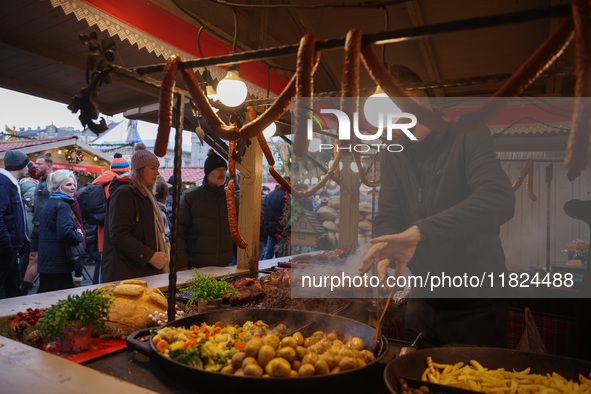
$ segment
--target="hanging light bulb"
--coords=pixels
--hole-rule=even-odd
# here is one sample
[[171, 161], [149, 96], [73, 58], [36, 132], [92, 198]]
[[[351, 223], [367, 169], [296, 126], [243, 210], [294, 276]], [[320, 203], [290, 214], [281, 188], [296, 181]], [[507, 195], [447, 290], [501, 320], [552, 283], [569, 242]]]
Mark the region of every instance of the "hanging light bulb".
[[266, 140], [267, 140], [274, 136], [275, 133], [277, 129], [275, 122], [272, 122], [268, 127], [263, 130], [263, 135]]
[[61, 147], [58, 151], [58, 154], [62, 154], [62, 152]]
[[246, 98], [248, 91], [245, 83], [240, 79], [238, 67], [237, 65], [229, 67], [226, 77], [219, 82], [217, 88], [217, 95], [219, 100], [225, 105], [229, 107], [236, 107], [243, 103]]
[[382, 127], [385, 127], [385, 115], [388, 113], [402, 112], [400, 108], [391, 100], [379, 85], [378, 86], [372, 95], [368, 97], [364, 104], [364, 114], [367, 121], [372, 125], [376, 127], [380, 127], [380, 116], [383, 120]]
[[94, 159], [95, 162], [96, 160], [97, 162], [98, 158], [95, 154]]

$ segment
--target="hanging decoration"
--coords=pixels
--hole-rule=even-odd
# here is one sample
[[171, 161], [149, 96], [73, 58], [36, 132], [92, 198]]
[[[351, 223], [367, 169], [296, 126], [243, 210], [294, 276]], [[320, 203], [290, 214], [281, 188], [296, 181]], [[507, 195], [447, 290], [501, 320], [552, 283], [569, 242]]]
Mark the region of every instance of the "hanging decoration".
[[83, 161], [85, 154], [76, 146], [72, 146], [66, 151], [65, 156], [68, 161], [68, 163], [73, 164], [77, 164], [82, 161]]

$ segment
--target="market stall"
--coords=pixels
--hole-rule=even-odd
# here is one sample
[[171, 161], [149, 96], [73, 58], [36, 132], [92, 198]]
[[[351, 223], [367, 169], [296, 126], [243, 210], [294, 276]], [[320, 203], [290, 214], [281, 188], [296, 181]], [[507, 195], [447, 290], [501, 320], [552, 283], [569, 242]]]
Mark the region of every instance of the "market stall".
[[[463, 389], [477, 390], [483, 388], [477, 386], [486, 383], [493, 388], [504, 388], [513, 389], [530, 372], [544, 375], [556, 372], [553, 366], [561, 361], [547, 356], [522, 353], [511, 350], [490, 354], [491, 349], [486, 348], [467, 355], [463, 353], [457, 357], [445, 348], [430, 349], [419, 341], [418, 346], [427, 348], [414, 359], [411, 369], [405, 369], [404, 348], [412, 348], [409, 338], [399, 342], [398, 324], [394, 317], [390, 318], [390, 328], [387, 323], [389, 310], [396, 290], [404, 292], [404, 286], [383, 292], [366, 293], [359, 302], [364, 308], [373, 307], [369, 316], [358, 311], [352, 312], [353, 321], [339, 314], [347, 310], [336, 302], [324, 302], [326, 309], [321, 313], [315, 311], [320, 305], [293, 302], [298, 297], [290, 292], [305, 280], [304, 276], [324, 264], [335, 278], [334, 272], [330, 270], [344, 264], [348, 256], [340, 256], [343, 251], [360, 253], [350, 260], [357, 273], [365, 253], [357, 249], [374, 235], [371, 223], [375, 216], [377, 207], [376, 195], [380, 177], [377, 173], [377, 152], [351, 150], [356, 137], [351, 138], [351, 133], [338, 136], [341, 142], [349, 140], [349, 155], [338, 150], [337, 133], [329, 133], [329, 129], [336, 129], [336, 123], [341, 124], [340, 118], [328, 127], [310, 106], [313, 89], [313, 76], [317, 67], [324, 69], [325, 65], [318, 66], [316, 51], [324, 53], [344, 47], [345, 60], [331, 63], [342, 75], [342, 88], [335, 94], [341, 97], [360, 97], [359, 62], [364, 62], [368, 72], [378, 85], [391, 97], [406, 96], [406, 91], [392, 77], [372, 45], [396, 42], [435, 34], [478, 29], [535, 19], [564, 18], [560, 23], [552, 23], [551, 33], [541, 45], [507, 81], [502, 87], [493, 89], [489, 94], [501, 97], [521, 95], [533, 80], [540, 76], [567, 47], [574, 34], [581, 34], [582, 24], [580, 20], [571, 21], [571, 7], [560, 5], [526, 12], [518, 11], [445, 23], [435, 23], [430, 26], [416, 26], [411, 29], [388, 30], [382, 33], [363, 34], [359, 29], [350, 29], [346, 37], [318, 40], [310, 34], [304, 36], [299, 45], [295, 44], [280, 47], [231, 53], [231, 54], [184, 61], [174, 53], [167, 62], [149, 65], [141, 64], [131, 68], [121, 66], [112, 61], [111, 37], [106, 36], [102, 43], [103, 53], [95, 53], [98, 46], [93, 45], [92, 59], [87, 68], [87, 85], [72, 101], [73, 109], [81, 111], [85, 125], [100, 132], [103, 124], [94, 122], [99, 112], [93, 100], [100, 96], [99, 87], [110, 82], [113, 75], [122, 80], [131, 80], [134, 86], [148, 86], [147, 90], [161, 89], [158, 119], [160, 127], [154, 153], [161, 155], [163, 147], [167, 147], [172, 126], [176, 129], [175, 140], [173, 228], [177, 228], [181, 185], [181, 130], [186, 128], [197, 129], [203, 133], [203, 137], [219, 154], [228, 159], [230, 174], [228, 196], [232, 197], [238, 180], [237, 173], [241, 174], [239, 214], [237, 218], [233, 198], [228, 198], [231, 229], [234, 241], [240, 248], [237, 257], [237, 268], [200, 268], [198, 272], [220, 276], [227, 273], [236, 274], [245, 273], [250, 276], [234, 278], [233, 285], [238, 293], [229, 298], [229, 304], [240, 308], [232, 309], [223, 306], [215, 311], [201, 312], [184, 320], [177, 318], [176, 304], [180, 299], [177, 289], [190, 280], [192, 271], [177, 271], [178, 250], [176, 236], [173, 231], [170, 273], [139, 279], [151, 288], [158, 288], [167, 294], [167, 319], [167, 324], [156, 333], [148, 333], [130, 335], [130, 342], [149, 341], [143, 344], [136, 343], [130, 346], [144, 354], [138, 354], [128, 349], [120, 349], [101, 358], [93, 358], [85, 361], [85, 368], [73, 364], [65, 365], [61, 360], [3, 338], [7, 352], [3, 354], [0, 347], [0, 365], [5, 366], [1, 373], [7, 377], [16, 375], [15, 369], [29, 371], [31, 367], [11, 364], [12, 355], [18, 356], [19, 352], [40, 361], [46, 361], [45, 368], [51, 373], [60, 368], [64, 368], [57, 376], [65, 376], [64, 380], [68, 380], [66, 390], [73, 390], [68, 379], [82, 370], [87, 371], [90, 379], [95, 379], [97, 375], [88, 369], [94, 369], [157, 392], [195, 392], [192, 381], [197, 380], [203, 385], [225, 385], [234, 388], [244, 385], [247, 389], [266, 389], [275, 384], [280, 384], [282, 391], [305, 390], [315, 391], [320, 387], [336, 388], [341, 391], [385, 393], [388, 389], [400, 391], [400, 387], [414, 383], [428, 385], [433, 389], [455, 391], [437, 386], [445, 380], [440, 375], [452, 374], [464, 366], [455, 367], [457, 362], [470, 363], [473, 369], [464, 369], [462, 381], [473, 380], [465, 376], [479, 375], [484, 369], [517, 368], [522, 370], [514, 380], [506, 377], [498, 370], [472, 385], [462, 386]], [[269, 166], [271, 174], [292, 197], [304, 200], [311, 197], [327, 184], [338, 185], [339, 203], [324, 212], [327, 217], [321, 224], [343, 248], [329, 250], [329, 256], [311, 253], [304, 256], [291, 252], [283, 261], [279, 259], [259, 261], [259, 228], [262, 164], [264, 159]], [[241, 363], [239, 368], [235, 368], [233, 357], [242, 351], [237, 346], [244, 346], [244, 356], [248, 355], [245, 347], [257, 340], [250, 337], [248, 342], [243, 338], [225, 337], [218, 342], [231, 342], [232, 360], [224, 359], [218, 366], [231, 376], [223, 376], [220, 371], [208, 371], [200, 354], [199, 362], [189, 356], [197, 348], [196, 341], [190, 342], [192, 336], [202, 339], [211, 331], [218, 335], [225, 329], [224, 336], [236, 333], [247, 320], [268, 320], [274, 324], [285, 324], [288, 316], [294, 317], [286, 329], [312, 328], [322, 332], [317, 335], [311, 329], [311, 346], [326, 339], [332, 342], [314, 347], [313, 354], [322, 347], [332, 348], [336, 342], [359, 345], [358, 339], [362, 340], [355, 353], [348, 353], [351, 349], [337, 349], [341, 357], [337, 363], [331, 353], [323, 359], [308, 363], [303, 362], [305, 354], [298, 361], [293, 356], [288, 369], [281, 366], [296, 350], [283, 352], [285, 357], [262, 357], [260, 352], [263, 346], [272, 346], [266, 343], [249, 355], [259, 364], [249, 369], [253, 376], [233, 376], [237, 374], [248, 375], [245, 371], [249, 365]], [[277, 89], [278, 97], [247, 103], [251, 105], [233, 109], [223, 104], [216, 104], [207, 96], [206, 73], [194, 73], [192, 69], [202, 69], [210, 66], [231, 65], [297, 54], [295, 75], [289, 83], [285, 82], [283, 91]], [[321, 127], [318, 133], [331, 138], [331, 146], [326, 159], [310, 153], [304, 123], [298, 116], [303, 110], [293, 103], [293, 131], [279, 133], [284, 140], [290, 143], [294, 155], [284, 159], [281, 165], [275, 163], [275, 158], [269, 150], [262, 131], [285, 114], [293, 96], [303, 102], [304, 109], [311, 110], [307, 124], [312, 126], [315, 122]], [[487, 123], [481, 119], [474, 119], [474, 114], [484, 113], [486, 120], [494, 119], [507, 104], [504, 100], [487, 100], [479, 106], [460, 105], [460, 114], [452, 121], [442, 115], [446, 111], [434, 111], [411, 99], [404, 110], [419, 114], [421, 122], [436, 130], [452, 129], [461, 134], [478, 122], [478, 127]], [[82, 292], [80, 290], [71, 290], [0, 301], [0, 316], [12, 315], [28, 308], [45, 308], [70, 294]], [[580, 122], [573, 122], [571, 133], [578, 143], [571, 142], [564, 158], [569, 174], [569, 180], [575, 179], [582, 174], [586, 166], [587, 139], [581, 137], [585, 131]], [[531, 290], [532, 297], [553, 297], [575, 295], [582, 288], [573, 285], [572, 277], [563, 276], [561, 271], [558, 282], [552, 271], [548, 262], [548, 269], [536, 283], [546, 283], [545, 289], [536, 288]], [[293, 219], [298, 231], [292, 231], [291, 236], [301, 236], [301, 245], [294, 242], [295, 246], [310, 246], [310, 233], [319, 230], [319, 225], [315, 220], [321, 215], [306, 215], [301, 210], [297, 216], [293, 209]], [[537, 201], [533, 187], [534, 172], [532, 162], [519, 159], [523, 165], [513, 186], [515, 191], [524, 180], [527, 187], [522, 200]], [[493, 283], [501, 283], [503, 287], [516, 287], [523, 272], [504, 272], [487, 272], [482, 275], [482, 281], [489, 278], [490, 288], [494, 288]], [[571, 363], [568, 369], [579, 371], [567, 379], [577, 380], [576, 387], [588, 388], [589, 365], [581, 360], [562, 360]], [[535, 391], [551, 385], [562, 386], [567, 391], [576, 384], [562, 380], [558, 377], [550, 383], [537, 381], [538, 377], [534, 376]], [[339, 283], [335, 291], [344, 301], [340, 300], [347, 308], [357, 302], [342, 296], [352, 289]], [[128, 384], [105, 378], [96, 384], [97, 388], [110, 388], [112, 384], [123, 391]], [[357, 103], [350, 104], [344, 100], [340, 110], [355, 112]], [[532, 214], [538, 210], [522, 201], [520, 211]], [[407, 293], [399, 294], [395, 299], [401, 302], [393, 307], [393, 314], [398, 306], [402, 309]], [[310, 376], [303, 377], [302, 364], [313, 364], [313, 371], [309, 371]], [[285, 312], [276, 307], [280, 303], [289, 304], [294, 310]], [[568, 116], [577, 119], [583, 109], [575, 107]], [[96, 35], [85, 36], [85, 43], [101, 41]], [[370, 272], [376, 277], [380, 258], [376, 259]], [[301, 163], [305, 160], [310, 162], [316, 176], [309, 176], [312, 172]], [[355, 358], [363, 351], [370, 352], [369, 360]], [[396, 359], [387, 370], [385, 379], [381, 376], [385, 366], [391, 359]], [[195, 327], [186, 332], [176, 326], [185, 323]], [[548, 197], [544, 202], [549, 207], [551, 202], [550, 179], [548, 182]], [[428, 83], [409, 88], [419, 90], [429, 88]], [[225, 318], [230, 319], [227, 327], [216, 324]], [[423, 188], [418, 188], [417, 199], [421, 203]], [[430, 44], [423, 47], [423, 54], [431, 53]], [[361, 201], [360, 190], [371, 196]], [[373, 298], [389, 299], [386, 306]], [[24, 390], [20, 383], [15, 383], [14, 390], [19, 391]], [[278, 379], [264, 381], [263, 373]], [[184, 84], [177, 83], [177, 72], [181, 74]], [[272, 352], [273, 356], [282, 349], [276, 344]], [[479, 286], [473, 286], [476, 297], [480, 296]], [[260, 307], [266, 303], [275, 305], [267, 310]], [[381, 345], [377, 349], [370, 345], [375, 340]], [[509, 361], [516, 361], [519, 355], [523, 361], [512, 365]], [[507, 297], [506, 293], [496, 293], [497, 298]], [[297, 171], [295, 162], [307, 171]], [[161, 79], [148, 76], [146, 74], [162, 75]], [[505, 229], [506, 237], [511, 238], [510, 229]], [[333, 329], [340, 331], [342, 337], [335, 332], [324, 333]], [[429, 75], [437, 75], [437, 70], [430, 69]], [[319, 81], [318, 86], [326, 86], [327, 81]], [[274, 268], [269, 272], [259, 272], [264, 268]], [[175, 360], [171, 358], [174, 351], [179, 351]], [[445, 82], [433, 88], [444, 89]], [[383, 337], [380, 333], [389, 333], [390, 339]], [[438, 169], [437, 175], [445, 174], [445, 170]], [[292, 382], [288, 380], [293, 376], [301, 376]], [[367, 135], [357, 137], [361, 140], [368, 140]], [[311, 299], [324, 299], [324, 297], [307, 296]], [[548, 259], [551, 243], [547, 241]], [[551, 178], [552, 173], [548, 170], [546, 178]], [[73, 150], [74, 158], [78, 157], [78, 152]], [[481, 243], [472, 249], [483, 248]], [[449, 299], [449, 293], [440, 298]], [[536, 258], [536, 268], [541, 259]], [[554, 264], [555, 271], [561, 266]], [[529, 274], [525, 273], [530, 286]], [[578, 53], [582, 51], [582, 47], [577, 47]], [[581, 176], [577, 182], [584, 183]], [[478, 214], [477, 210], [472, 210], [473, 215]], [[583, 7], [582, 1], [575, 4]], [[238, 29], [235, 22], [235, 37]], [[33, 379], [35, 384], [39, 384], [38, 379]], [[418, 210], [427, 209], [419, 205]], [[404, 384], [399, 378], [407, 379]], [[581, 75], [577, 75], [580, 85]], [[182, 333], [183, 343], [179, 342]], [[311, 351], [307, 345], [305, 351]], [[478, 274], [471, 277], [478, 279]], [[380, 329], [374, 330], [376, 324]], [[461, 245], [468, 248], [472, 245]], [[344, 357], [347, 362], [342, 364]], [[286, 349], [292, 346], [282, 346]]]

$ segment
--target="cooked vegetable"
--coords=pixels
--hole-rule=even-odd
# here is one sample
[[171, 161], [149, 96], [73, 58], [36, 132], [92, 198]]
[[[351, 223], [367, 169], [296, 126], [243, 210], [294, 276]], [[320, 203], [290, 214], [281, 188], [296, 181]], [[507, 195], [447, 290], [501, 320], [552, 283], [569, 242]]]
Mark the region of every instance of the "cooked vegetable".
[[[279, 339], [288, 330], [284, 324], [271, 329], [263, 321], [247, 322], [242, 326], [223, 325], [220, 321], [211, 326], [204, 323], [200, 326], [194, 325], [187, 329], [183, 327], [166, 327], [159, 330], [151, 341], [160, 353], [177, 361], [197, 368], [229, 374], [251, 376], [290, 377], [324, 375], [361, 367], [375, 360], [374, 354], [363, 348], [363, 341], [356, 337], [344, 337], [341, 333], [335, 332], [327, 334], [319, 330], [306, 339], [300, 332]], [[308, 347], [296, 345], [304, 342]]]

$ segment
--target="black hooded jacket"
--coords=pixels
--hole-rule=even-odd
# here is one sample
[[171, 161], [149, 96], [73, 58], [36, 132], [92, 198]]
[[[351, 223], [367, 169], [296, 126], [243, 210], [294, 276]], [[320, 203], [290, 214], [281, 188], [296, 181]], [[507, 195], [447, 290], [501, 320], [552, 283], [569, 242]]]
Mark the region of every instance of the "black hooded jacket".
[[178, 256], [179, 260], [177, 266], [179, 270], [196, 267], [215, 266], [227, 266], [233, 259], [233, 241], [230, 231], [225, 191], [224, 186], [216, 187], [210, 186], [205, 178], [201, 186], [189, 189], [181, 196], [178, 226]]
[[477, 274], [505, 271], [505, 260], [499, 236], [500, 226], [513, 216], [515, 201], [511, 183], [492, 150], [492, 138], [487, 127], [460, 134], [451, 132], [439, 133], [432, 132], [421, 142], [411, 147], [405, 146], [404, 152], [383, 154], [381, 165], [381, 185], [378, 214], [373, 222], [376, 236], [399, 233], [416, 224], [427, 239], [418, 244], [415, 254], [408, 266], [413, 274], [423, 275], [444, 272], [450, 275]]

